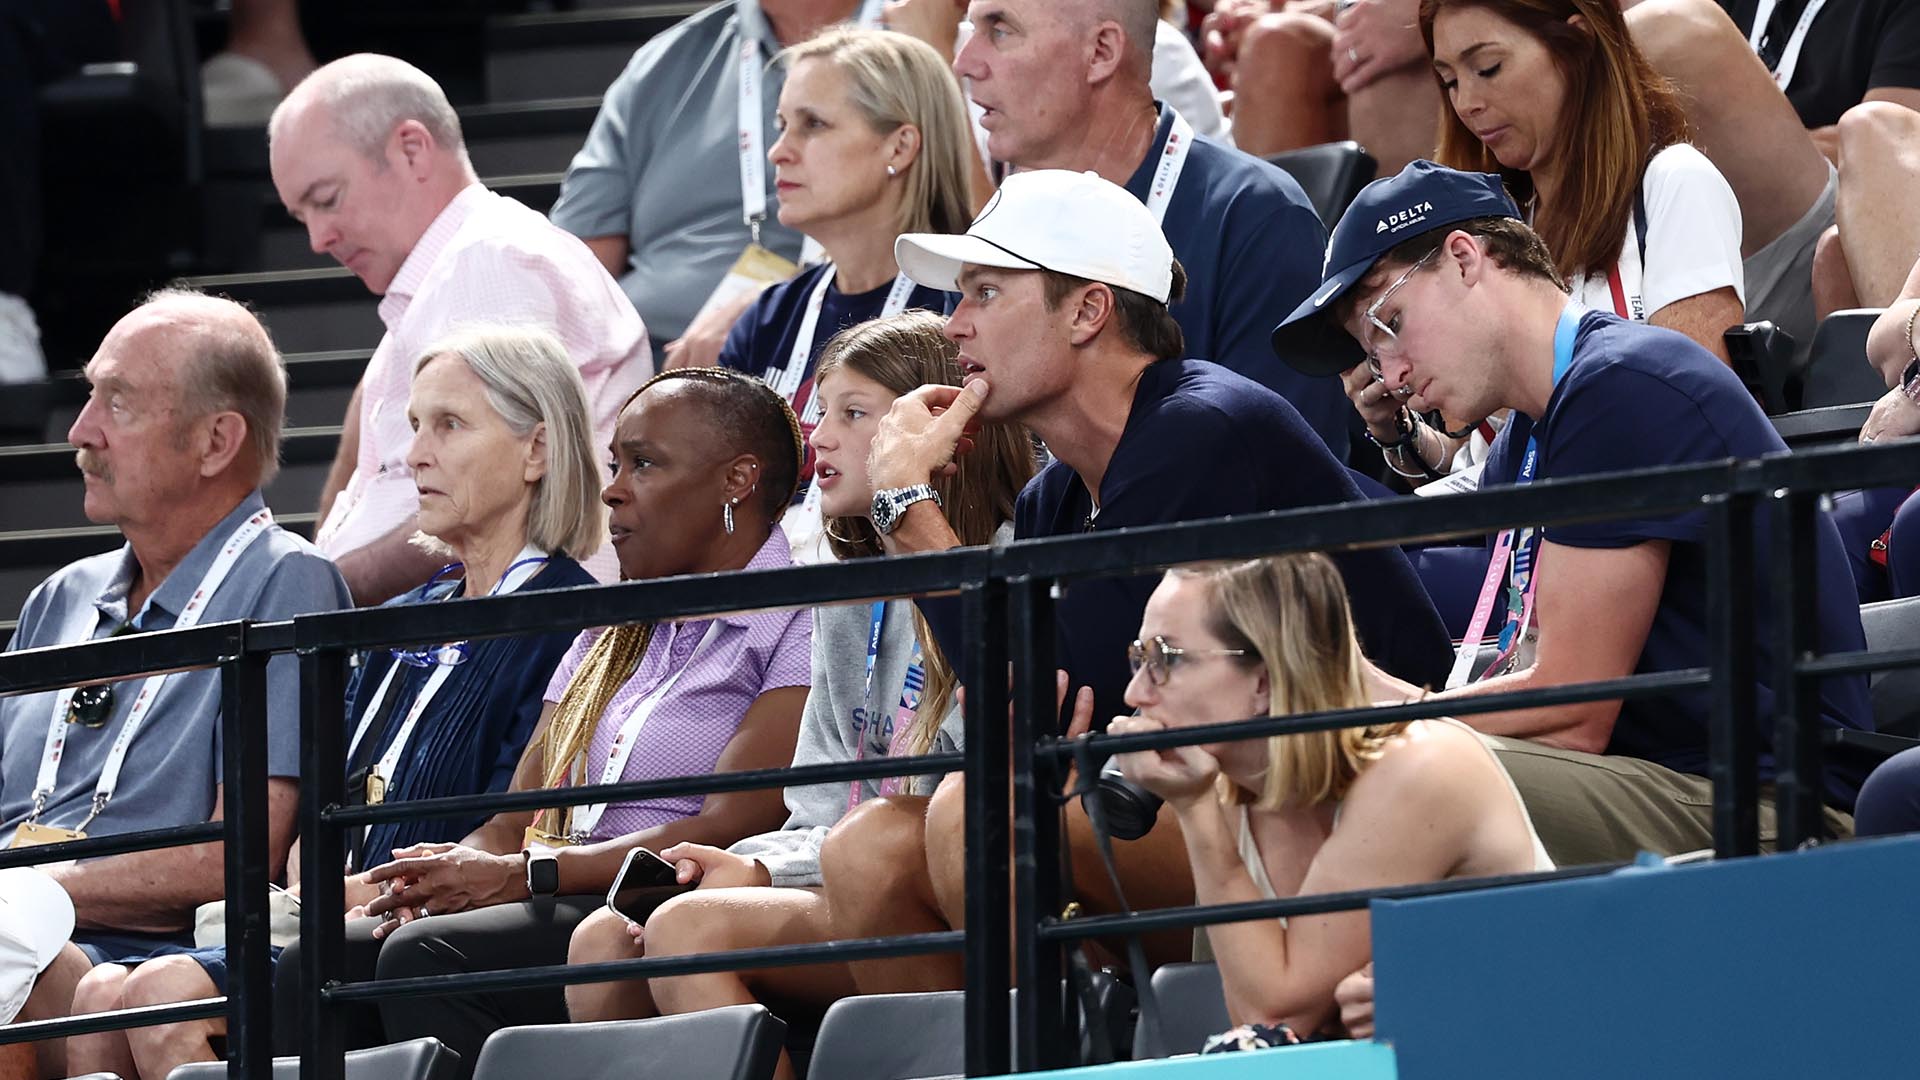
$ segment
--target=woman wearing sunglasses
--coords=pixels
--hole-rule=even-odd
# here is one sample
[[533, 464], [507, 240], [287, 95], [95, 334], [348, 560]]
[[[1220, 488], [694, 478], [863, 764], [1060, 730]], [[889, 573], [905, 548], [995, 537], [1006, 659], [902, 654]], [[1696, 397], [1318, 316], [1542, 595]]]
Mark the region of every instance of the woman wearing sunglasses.
[[[604, 534], [600, 486], [584, 385], [560, 343], [544, 330], [481, 326], [459, 332], [417, 362], [407, 411], [415, 436], [408, 458], [420, 498], [418, 547], [441, 553], [449, 563], [427, 586], [389, 602], [389, 606], [594, 584], [577, 560], [593, 554]], [[348, 682], [348, 802], [420, 799], [506, 790], [541, 711], [543, 691], [574, 635], [558, 632], [409, 649], [379, 650], [361, 656]], [[76, 991], [75, 1006], [88, 1012], [216, 996], [227, 958], [223, 946], [153, 959], [136, 967], [104, 965], [90, 971]], [[212, 1020], [102, 1033], [69, 1040], [74, 1070], [160, 1080], [184, 1062], [216, 1060], [209, 1038], [225, 1033], [223, 1020]], [[347, 901], [352, 916], [379, 892], [357, 872], [411, 846], [459, 839], [483, 822], [475, 819], [416, 818], [377, 825], [348, 836]]]
[[[1552, 869], [1512, 781], [1482, 739], [1457, 721], [1443, 719], [1197, 745], [1118, 756], [1126, 777], [1164, 798], [1177, 815], [1186, 842], [1198, 904], [1217, 904]], [[1293, 715], [1400, 701], [1359, 651], [1340, 574], [1323, 555], [1305, 554], [1170, 570], [1148, 602], [1131, 658], [1136, 671], [1125, 698], [1139, 713], [1111, 721], [1110, 735], [1199, 727], [1267, 715]], [[1368, 914], [1360, 910], [1207, 927], [1234, 1024], [1285, 1028], [1306, 1038], [1339, 1027], [1336, 987], [1372, 962]]]

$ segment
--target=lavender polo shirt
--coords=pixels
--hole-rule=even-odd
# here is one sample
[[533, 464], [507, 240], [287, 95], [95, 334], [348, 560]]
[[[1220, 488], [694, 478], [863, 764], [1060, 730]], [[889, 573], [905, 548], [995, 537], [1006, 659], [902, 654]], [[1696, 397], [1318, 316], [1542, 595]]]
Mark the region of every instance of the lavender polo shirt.
[[[784, 687], [810, 687], [812, 617], [808, 609], [666, 624], [656, 632], [635, 671], [609, 703], [589, 747], [587, 775], [596, 779], [610, 757], [614, 740], [637, 705], [678, 670], [685, 669], [639, 732], [620, 779], [628, 782], [710, 773], [751, 705], [761, 694]], [[625, 835], [698, 814], [705, 798], [697, 795], [615, 804], [607, 808], [590, 837], [593, 842]], [[605, 628], [584, 630], [563, 659], [544, 696], [548, 702], [558, 702], [586, 654]], [[785, 533], [777, 527], [745, 569], [758, 570], [792, 565]], [[700, 644], [715, 620], [721, 629], [703, 648]]]

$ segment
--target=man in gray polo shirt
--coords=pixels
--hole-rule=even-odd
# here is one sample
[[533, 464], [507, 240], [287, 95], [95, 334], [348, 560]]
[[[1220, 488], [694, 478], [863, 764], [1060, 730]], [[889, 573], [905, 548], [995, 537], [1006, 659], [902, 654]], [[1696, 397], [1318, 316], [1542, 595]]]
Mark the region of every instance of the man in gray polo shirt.
[[[642, 46], [609, 88], [586, 142], [571, 164], [549, 218], [556, 224], [584, 239], [623, 286], [656, 342], [670, 342], [663, 366], [710, 363], [749, 296], [694, 325], [695, 316], [754, 238], [746, 220], [758, 208], [760, 244], [790, 262], [799, 260], [803, 238], [777, 223], [772, 175], [764, 154], [777, 136], [773, 119], [785, 72], [768, 64], [781, 49], [809, 38], [824, 26], [877, 11], [874, 0], [731, 0], [690, 17]], [[740, 106], [743, 75], [759, 97], [759, 110], [743, 115]]]
[[[277, 620], [351, 604], [341, 576], [308, 543], [275, 527], [258, 491], [276, 469], [287, 385], [284, 366], [265, 330], [249, 312], [229, 300], [167, 291], [140, 306], [114, 326], [85, 370], [93, 392], [69, 433], [83, 479], [88, 519], [118, 527], [128, 542], [119, 550], [70, 563], [36, 588], [26, 602], [8, 651], [46, 647], [123, 634], [242, 619]], [[221, 677], [218, 668], [105, 686], [0, 699], [0, 835], [16, 846], [203, 822], [221, 817]], [[190, 945], [194, 908], [223, 895], [222, 847], [212, 844], [122, 855], [48, 867], [73, 899], [81, 929], [40, 979], [23, 1019], [65, 1014], [79, 979], [95, 964], [145, 958], [171, 946]], [[270, 662], [268, 683], [269, 800], [271, 874], [279, 877], [294, 835], [298, 768], [298, 685], [293, 656]], [[42, 1065], [64, 1076], [64, 1046], [42, 1046]]]

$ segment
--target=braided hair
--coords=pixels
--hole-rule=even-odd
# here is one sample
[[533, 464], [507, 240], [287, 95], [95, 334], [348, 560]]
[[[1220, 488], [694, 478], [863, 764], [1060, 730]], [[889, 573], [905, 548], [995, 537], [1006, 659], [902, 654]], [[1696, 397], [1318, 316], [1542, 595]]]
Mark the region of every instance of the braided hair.
[[[805, 444], [799, 420], [786, 400], [759, 378], [724, 368], [680, 368], [658, 373], [625, 401], [621, 412], [656, 383], [677, 379], [713, 413], [712, 428], [761, 461], [760, 500], [770, 522], [775, 522], [798, 493]], [[588, 751], [603, 714], [619, 689], [634, 674], [653, 636], [654, 624], [629, 624], [609, 628], [594, 643], [580, 663], [557, 705], [542, 741], [542, 778], [545, 789], [593, 781], [586, 773]], [[571, 832], [572, 808], [554, 808], [536, 814], [535, 827], [558, 837]]]

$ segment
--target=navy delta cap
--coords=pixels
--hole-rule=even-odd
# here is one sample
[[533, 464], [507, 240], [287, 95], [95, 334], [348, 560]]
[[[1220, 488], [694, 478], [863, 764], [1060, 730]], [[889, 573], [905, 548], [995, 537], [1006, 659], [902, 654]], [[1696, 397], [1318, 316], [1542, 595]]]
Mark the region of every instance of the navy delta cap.
[[1521, 217], [1498, 175], [1453, 170], [1427, 160], [1415, 160], [1395, 176], [1370, 182], [1356, 197], [1334, 229], [1329, 243], [1323, 282], [1272, 334], [1271, 343], [1277, 355], [1297, 370], [1313, 376], [1340, 374], [1365, 358], [1357, 341], [1330, 317], [1329, 307], [1368, 273], [1379, 259], [1403, 242], [1422, 233], [1458, 222], [1484, 217]]

